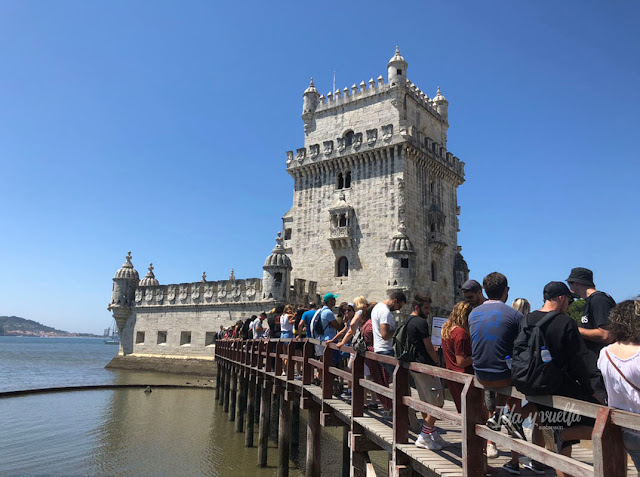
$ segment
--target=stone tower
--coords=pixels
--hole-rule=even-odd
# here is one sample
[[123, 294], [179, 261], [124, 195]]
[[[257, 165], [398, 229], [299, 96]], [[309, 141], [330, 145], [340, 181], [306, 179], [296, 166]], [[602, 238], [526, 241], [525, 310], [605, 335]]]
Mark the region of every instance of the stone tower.
[[126, 261], [116, 273], [113, 279], [113, 284], [111, 301], [107, 309], [111, 311], [115, 320], [120, 334], [122, 336], [124, 325], [131, 314], [131, 310], [135, 303], [135, 294], [139, 279], [139, 274], [135, 269], [131, 261], [132, 258], [130, 250], [126, 257]]
[[263, 268], [263, 281], [262, 279], [263, 300], [268, 300], [272, 299], [278, 302], [288, 302], [290, 293], [290, 276], [292, 267], [290, 258], [287, 255], [283, 246], [283, 240], [279, 231], [276, 240], [277, 243], [272, 252], [266, 259]]
[[360, 294], [377, 301], [385, 298], [389, 290], [421, 291], [431, 293], [436, 308], [451, 310], [459, 287], [469, 274], [457, 243], [458, 221], [457, 187], [464, 182], [464, 163], [447, 150], [448, 104], [439, 87], [433, 100], [408, 80], [408, 64], [397, 49], [387, 65], [387, 83], [382, 76], [319, 96], [313, 81], [303, 95], [304, 146], [287, 153], [286, 167], [294, 182], [293, 206], [283, 218], [284, 249], [291, 259], [292, 277], [317, 281], [319, 293], [335, 292], [348, 302]]

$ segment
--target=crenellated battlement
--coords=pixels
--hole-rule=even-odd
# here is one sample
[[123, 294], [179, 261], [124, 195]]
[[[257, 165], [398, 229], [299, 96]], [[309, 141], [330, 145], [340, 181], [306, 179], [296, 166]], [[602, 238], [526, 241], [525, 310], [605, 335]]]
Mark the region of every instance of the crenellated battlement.
[[[391, 141], [394, 137], [394, 126], [390, 124], [379, 128], [374, 128], [364, 131], [354, 131], [352, 143], [347, 145], [346, 138], [338, 137], [334, 140], [324, 141], [321, 149], [320, 144], [311, 144], [308, 149], [304, 147], [296, 150], [295, 154], [291, 151], [287, 151], [286, 168], [291, 174], [294, 169], [323, 161], [340, 158], [378, 148], [382, 146], [387, 146], [398, 141]], [[450, 152], [442, 145], [426, 135], [415, 127], [411, 126], [408, 131], [404, 128], [395, 136], [402, 141], [408, 141], [413, 145], [417, 147], [431, 159], [460, 177], [464, 178], [464, 162]]]
[[188, 306], [203, 305], [219, 303], [252, 302], [261, 301], [262, 279], [257, 278], [211, 281], [153, 286], [138, 286], [135, 295], [135, 306], [138, 307], [187, 305]]

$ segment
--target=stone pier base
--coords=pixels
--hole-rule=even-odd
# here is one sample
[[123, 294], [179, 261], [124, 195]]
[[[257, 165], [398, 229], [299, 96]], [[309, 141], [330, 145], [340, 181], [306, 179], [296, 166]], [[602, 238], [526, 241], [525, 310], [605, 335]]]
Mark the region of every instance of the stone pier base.
[[177, 357], [142, 356], [138, 355], [118, 355], [105, 367], [113, 369], [122, 369], [140, 371], [149, 371], [167, 373], [196, 375], [207, 376], [215, 376], [215, 363], [213, 359], [204, 359]]

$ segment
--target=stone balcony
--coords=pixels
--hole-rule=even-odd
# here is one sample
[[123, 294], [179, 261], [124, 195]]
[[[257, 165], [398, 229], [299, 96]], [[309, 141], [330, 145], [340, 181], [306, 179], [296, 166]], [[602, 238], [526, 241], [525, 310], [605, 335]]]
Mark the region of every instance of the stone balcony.
[[337, 227], [331, 227], [328, 238], [331, 244], [332, 248], [336, 249], [339, 248], [345, 248], [350, 247], [353, 236], [352, 232], [351, 227], [347, 226], [339, 226]]
[[435, 252], [439, 253], [439, 252], [443, 251], [447, 244], [444, 233], [436, 231], [432, 232], [429, 232], [429, 245], [431, 249]]

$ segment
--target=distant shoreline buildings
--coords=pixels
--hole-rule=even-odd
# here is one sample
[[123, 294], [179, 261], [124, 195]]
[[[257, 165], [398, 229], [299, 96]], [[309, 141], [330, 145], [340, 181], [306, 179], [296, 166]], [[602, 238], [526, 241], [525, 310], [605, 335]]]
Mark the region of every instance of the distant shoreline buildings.
[[275, 248], [264, 261], [262, 278], [237, 279], [233, 272], [227, 280], [209, 281], [204, 273], [200, 282], [160, 285], [151, 266], [142, 281], [133, 265], [131, 253], [115, 275], [109, 308], [117, 324], [121, 339], [120, 352], [112, 364], [126, 366], [139, 359], [212, 359], [214, 338], [220, 327], [287, 303], [303, 305], [327, 292], [337, 293], [347, 302], [360, 295], [379, 302], [392, 290], [429, 292], [432, 297], [436, 313], [443, 315], [451, 310], [469, 271], [457, 241], [459, 208], [456, 188], [464, 182], [464, 163], [447, 150], [448, 103], [439, 88], [432, 99], [407, 79], [408, 64], [397, 49], [387, 66], [387, 81], [380, 77], [320, 96], [312, 80], [303, 94], [304, 143], [302, 147], [286, 153], [286, 169], [294, 181], [293, 206], [283, 217]]

